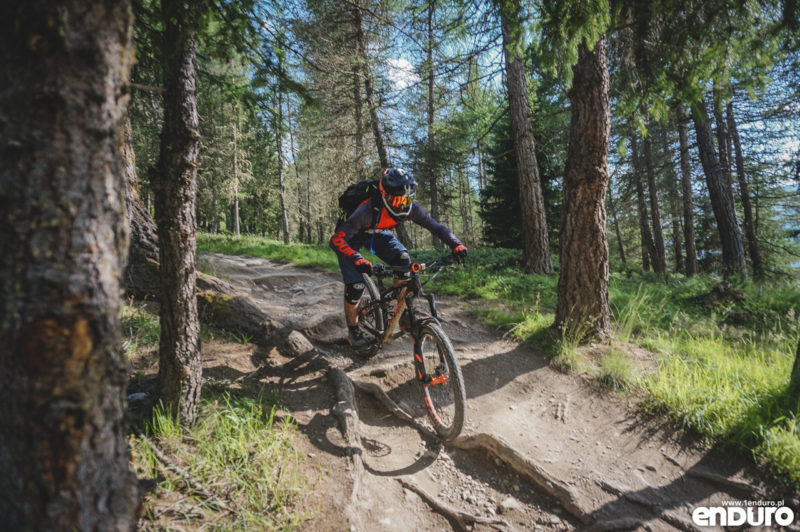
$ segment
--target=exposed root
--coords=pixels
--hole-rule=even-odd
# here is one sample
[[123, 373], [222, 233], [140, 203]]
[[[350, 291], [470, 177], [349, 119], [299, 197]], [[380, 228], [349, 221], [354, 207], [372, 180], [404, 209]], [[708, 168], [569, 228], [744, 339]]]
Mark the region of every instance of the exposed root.
[[763, 496], [763, 493], [756, 487], [742, 481], [733, 480], [718, 474], [717, 474], [697, 468], [693, 468], [686, 472], [687, 476], [698, 478], [716, 485], [722, 488], [735, 491], [748, 496], [753, 499]]
[[[595, 482], [605, 491], [630, 502], [647, 508], [655, 514], [654, 516], [679, 529], [688, 532], [700, 532], [700, 529], [688, 521], [669, 511], [663, 511], [662, 507], [656, 503], [650, 501], [641, 496], [631, 492], [629, 488], [614, 485], [608, 482], [601, 480]], [[596, 524], [592, 524], [593, 531]]]
[[645, 525], [647, 521], [634, 518], [622, 518], [617, 519], [592, 523], [591, 528], [592, 532], [624, 531], [631, 530], [635, 530]]
[[573, 490], [551, 475], [543, 468], [528, 457], [521, 454], [499, 438], [485, 433], [460, 437], [445, 444], [465, 450], [478, 449], [487, 450], [506, 463], [512, 469], [529, 480], [543, 491], [560, 502], [564, 509], [584, 524], [589, 523], [589, 513], [580, 507], [577, 494]]
[[358, 428], [358, 416], [355, 401], [355, 394], [352, 382], [346, 374], [340, 368], [331, 368], [328, 373], [335, 387], [338, 402], [332, 407], [332, 412], [339, 420], [347, 446], [346, 453], [351, 462], [353, 470], [353, 490], [351, 496], [351, 505], [357, 500], [361, 477], [364, 468], [362, 460], [363, 450], [361, 446]]
[[[558, 500], [569, 513], [585, 524], [589, 521], [588, 513], [580, 507], [577, 501], [578, 497], [573, 490], [556, 479], [528, 457], [524, 456], [496, 437], [483, 433], [475, 435], [459, 437], [452, 441], [445, 442], [445, 445], [465, 450], [480, 449], [486, 450], [505, 462], [515, 471], [527, 478], [546, 493]], [[418, 422], [401, 408], [378, 386], [374, 384], [355, 381], [354, 385], [361, 390], [371, 394], [395, 416], [409, 423], [422, 434], [436, 438], [435, 434]]]
[[383, 389], [376, 384], [367, 382], [353, 380], [352, 382], [355, 387], [359, 390], [369, 394], [376, 398], [379, 402], [395, 416], [402, 420], [410, 423], [414, 423], [414, 418], [393, 401]]
[[637, 494], [627, 487], [615, 485], [601, 479], [595, 481], [603, 490], [611, 494], [624, 499], [630, 502], [646, 508], [657, 513], [659, 512], [659, 505]]
[[448, 505], [431, 495], [412, 481], [402, 478], [397, 478], [402, 486], [414, 492], [422, 498], [429, 506], [449, 519], [457, 525], [460, 530], [468, 530], [467, 526], [478, 524], [491, 525], [501, 530], [506, 529], [510, 529], [511, 525], [505, 520], [498, 518], [488, 518], [467, 513]]
[[229, 513], [235, 513], [235, 511], [222, 501], [220, 496], [211, 492], [196, 480], [185, 470], [176, 464], [151, 440], [146, 436], [142, 435], [138, 435], [139, 439], [148, 445], [150, 449], [156, 457], [163, 465], [166, 470], [176, 475], [193, 491], [205, 499], [205, 502]]

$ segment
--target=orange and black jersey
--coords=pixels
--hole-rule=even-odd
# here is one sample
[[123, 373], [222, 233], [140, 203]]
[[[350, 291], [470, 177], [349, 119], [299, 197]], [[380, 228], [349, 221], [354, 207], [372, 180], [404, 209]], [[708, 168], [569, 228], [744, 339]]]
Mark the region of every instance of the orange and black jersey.
[[[372, 229], [380, 231], [392, 229], [400, 223], [389, 214], [385, 207], [381, 203], [381, 210], [377, 217], [376, 227], [372, 228], [374, 215], [372, 202], [377, 201], [371, 198], [366, 200], [354, 211], [350, 217], [338, 226], [330, 241], [330, 246], [339, 255], [348, 258], [354, 262], [363, 256], [350, 247], [348, 243], [352, 237]], [[414, 222], [430, 231], [452, 249], [462, 243], [449, 229], [435, 220], [418, 204], [414, 202], [406, 219]]]

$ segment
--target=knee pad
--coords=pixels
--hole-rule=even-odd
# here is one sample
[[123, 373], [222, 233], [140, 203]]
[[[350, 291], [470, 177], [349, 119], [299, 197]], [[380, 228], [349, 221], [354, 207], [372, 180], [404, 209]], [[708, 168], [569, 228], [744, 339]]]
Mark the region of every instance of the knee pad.
[[345, 284], [345, 301], [351, 304], [355, 304], [359, 302], [363, 293], [365, 286], [364, 282], [356, 282], [358, 283]]
[[407, 251], [403, 251], [394, 256], [390, 262], [390, 265], [394, 266], [403, 267], [410, 267], [411, 263], [410, 255]]

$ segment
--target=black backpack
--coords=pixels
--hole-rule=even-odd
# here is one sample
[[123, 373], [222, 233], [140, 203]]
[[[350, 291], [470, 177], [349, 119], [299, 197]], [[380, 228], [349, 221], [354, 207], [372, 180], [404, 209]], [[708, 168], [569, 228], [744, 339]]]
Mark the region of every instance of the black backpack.
[[355, 183], [351, 185], [339, 196], [338, 201], [341, 213], [337, 222], [337, 226], [345, 221], [357, 208], [362, 203], [368, 199], [373, 198], [373, 217], [371, 226], [374, 227], [381, 207], [380, 200], [379, 180], [371, 179], [367, 179]]

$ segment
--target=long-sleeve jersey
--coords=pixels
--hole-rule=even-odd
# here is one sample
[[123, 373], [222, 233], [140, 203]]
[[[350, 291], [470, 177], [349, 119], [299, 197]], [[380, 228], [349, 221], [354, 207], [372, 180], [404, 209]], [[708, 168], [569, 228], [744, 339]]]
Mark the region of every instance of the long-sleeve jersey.
[[[373, 230], [381, 231], [394, 228], [400, 223], [391, 216], [383, 205], [377, 219], [376, 227], [373, 229], [373, 198], [362, 203], [351, 215], [347, 220], [338, 226], [330, 241], [330, 246], [338, 255], [349, 258], [353, 263], [363, 256], [347, 244], [351, 238], [366, 231]], [[435, 220], [418, 204], [414, 202], [406, 219], [414, 222], [430, 231], [452, 249], [462, 243], [449, 229]]]

